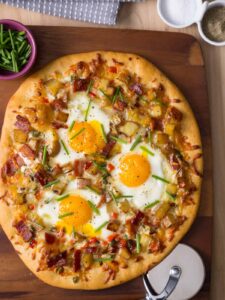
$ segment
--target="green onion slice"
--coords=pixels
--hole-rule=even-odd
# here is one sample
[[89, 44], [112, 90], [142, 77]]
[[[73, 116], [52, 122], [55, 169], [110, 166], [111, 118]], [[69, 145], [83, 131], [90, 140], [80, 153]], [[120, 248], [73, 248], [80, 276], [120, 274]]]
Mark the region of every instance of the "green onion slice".
[[113, 192], [109, 192], [109, 194], [115, 203], [118, 204], [118, 200], [117, 202], [118, 199], [114, 194]]
[[156, 179], [157, 180], [159, 180], [168, 184], [171, 183], [166, 179], [161, 177], [153, 174], [152, 177]]
[[72, 131], [73, 128], [75, 123], [75, 120], [73, 120], [69, 127], [68, 131], [70, 131], [68, 132]]
[[66, 213], [58, 216], [59, 220], [60, 219], [64, 218], [68, 216], [74, 215], [74, 212], [68, 212]]
[[94, 203], [89, 200], [88, 199], [88, 204], [91, 209], [98, 215], [100, 215], [100, 211], [99, 210]]
[[47, 152], [47, 147], [48, 146], [44, 145], [42, 159], [42, 165], [45, 165], [46, 164]]
[[153, 207], [159, 203], [161, 201], [157, 200], [153, 202], [147, 205], [146, 205], [144, 209], [152, 208]]
[[61, 143], [67, 155], [69, 155], [69, 151], [66, 146], [63, 140], [60, 140]]
[[144, 146], [140, 146], [141, 149], [148, 154], [152, 156], [156, 155], [146, 147]]
[[107, 143], [107, 138], [104, 128], [103, 124], [101, 124], [101, 129], [103, 137], [104, 142]]
[[60, 182], [59, 181], [58, 179], [53, 181], [52, 181], [43, 186], [43, 188], [46, 188], [51, 187], [51, 186], [56, 184]]
[[141, 137], [142, 136], [138, 135], [131, 147], [130, 150], [131, 151], [133, 151], [136, 147], [141, 141]]
[[95, 258], [94, 257], [94, 261], [97, 262], [102, 262], [111, 261], [115, 258], [112, 256], [107, 257]]
[[118, 199], [129, 198], [133, 198], [133, 196], [131, 195], [119, 195], [115, 198]]
[[76, 236], [76, 231], [74, 225], [72, 228], [72, 233], [74, 239]]
[[88, 185], [87, 187], [86, 185], [86, 188], [95, 193], [98, 195], [101, 195], [101, 192], [97, 190], [97, 189], [93, 187]]
[[87, 89], [87, 93], [88, 95], [91, 90], [94, 82], [93, 80], [92, 80], [91, 80], [88, 85]]
[[174, 202], [176, 200], [176, 196], [172, 195], [172, 194], [166, 191], [166, 193]]
[[125, 144], [129, 143], [127, 141], [122, 139], [118, 137], [112, 136], [110, 136], [112, 140], [116, 140], [114, 141], [122, 143]]
[[120, 91], [120, 87], [117, 87], [114, 94], [112, 100], [113, 105], [114, 104], [118, 96]]
[[88, 116], [90, 109], [92, 100], [91, 102], [91, 100], [90, 98], [88, 104], [87, 108], [85, 112], [85, 116], [84, 120], [87, 121]]
[[140, 234], [136, 234], [136, 252], [139, 253], [140, 253], [141, 248], [140, 239]]
[[61, 201], [69, 197], [69, 194], [66, 194], [61, 196], [57, 198], [56, 197], [56, 201]]
[[85, 129], [86, 128], [81, 128], [78, 132], [71, 137], [70, 140], [72, 140], [82, 133]]
[[95, 229], [95, 232], [98, 232], [103, 228], [109, 223], [109, 221], [105, 221], [105, 222], [100, 225], [100, 226]]

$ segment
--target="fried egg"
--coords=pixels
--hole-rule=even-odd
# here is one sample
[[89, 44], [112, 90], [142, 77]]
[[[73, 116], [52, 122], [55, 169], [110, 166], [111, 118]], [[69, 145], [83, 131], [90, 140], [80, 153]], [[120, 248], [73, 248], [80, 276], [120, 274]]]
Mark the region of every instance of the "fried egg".
[[97, 205], [100, 200], [100, 196], [89, 190], [84, 189], [80, 190], [76, 189], [76, 180], [72, 180], [68, 185], [63, 195], [61, 196], [57, 195], [51, 191], [44, 192], [41, 200], [38, 206], [37, 212], [44, 224], [50, 227], [53, 226], [57, 228], [64, 228], [67, 234], [71, 235], [74, 231], [89, 237], [98, 236], [104, 238], [108, 238], [106, 237], [113, 233], [105, 228], [110, 218], [106, 205], [104, 205], [97, 209]]
[[158, 200], [161, 200], [166, 188], [166, 183], [155, 178], [155, 176], [166, 179], [167, 181], [174, 182], [175, 180], [175, 174], [162, 154], [157, 150], [152, 148], [149, 144], [143, 143], [137, 145], [133, 151], [130, 150], [133, 143], [128, 143], [130, 144], [121, 145], [121, 153], [112, 158], [110, 162], [115, 168], [111, 173], [111, 184], [121, 195], [129, 195], [129, 200], [137, 209], [144, 209], [145, 206]]
[[86, 154], [90, 154], [98, 152], [105, 146], [103, 131], [102, 126], [103, 126], [105, 134], [109, 133], [110, 129], [110, 121], [109, 117], [104, 111], [100, 109], [99, 105], [93, 101], [91, 101], [85, 92], [80, 92], [75, 94], [74, 98], [70, 100], [68, 104], [68, 108], [65, 112], [69, 113], [69, 116], [67, 122], [68, 129], [60, 128], [57, 132], [59, 136], [61, 143], [61, 147], [59, 152], [53, 159], [53, 163], [65, 164], [76, 159], [82, 158]]

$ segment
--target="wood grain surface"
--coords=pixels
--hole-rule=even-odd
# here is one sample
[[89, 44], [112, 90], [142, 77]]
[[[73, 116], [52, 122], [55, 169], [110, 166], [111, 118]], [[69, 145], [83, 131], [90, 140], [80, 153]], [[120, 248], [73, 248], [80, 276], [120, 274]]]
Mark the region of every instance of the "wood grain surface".
[[[204, 260], [207, 273], [205, 284], [196, 299], [209, 299], [211, 260], [212, 222], [212, 169], [210, 125], [208, 101], [207, 97], [204, 62], [199, 44], [196, 39], [189, 35], [183, 34], [132, 30], [98, 29], [62, 27], [30, 27], [36, 39], [39, 53], [35, 67], [32, 71], [40, 68], [57, 57], [71, 53], [81, 52], [101, 49], [136, 53], [148, 59], [157, 65], [172, 80], [177, 84], [186, 96], [192, 107], [199, 123], [203, 141], [205, 167], [202, 198], [198, 219], [184, 241], [199, 251]], [[143, 284], [140, 278], [118, 287], [106, 291], [92, 292], [67, 291], [50, 287], [36, 279], [26, 268], [17, 256], [1, 231], [0, 239], [1, 243], [0, 254], [1, 269], [0, 274], [0, 299], [18, 298], [27, 299], [39, 299], [42, 294], [44, 298], [57, 299], [69, 299], [73, 296], [77, 299], [140, 299], [144, 294]], [[10, 97], [24, 79], [0, 82], [0, 116], [2, 121], [7, 102]]]

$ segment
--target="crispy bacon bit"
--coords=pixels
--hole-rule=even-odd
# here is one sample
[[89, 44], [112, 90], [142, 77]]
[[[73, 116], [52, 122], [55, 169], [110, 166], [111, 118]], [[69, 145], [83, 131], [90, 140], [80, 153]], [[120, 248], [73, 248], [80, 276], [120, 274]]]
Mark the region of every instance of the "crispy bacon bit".
[[94, 254], [92, 253], [97, 253], [98, 249], [98, 247], [94, 246], [89, 246], [84, 249], [85, 253]]
[[74, 253], [73, 259], [74, 258], [73, 264], [73, 268], [74, 272], [76, 272], [80, 270], [81, 266], [81, 250], [75, 250]]
[[130, 252], [131, 253], [133, 253], [135, 251], [136, 247], [136, 241], [132, 239], [128, 239], [126, 244], [127, 248]]
[[115, 166], [113, 164], [109, 163], [107, 165], [107, 170], [110, 172], [114, 170], [115, 168]]
[[120, 264], [116, 261], [112, 261], [112, 262], [105, 264], [104, 263], [103, 270], [109, 273], [108, 274], [108, 275], [105, 281], [105, 283], [109, 282], [109, 280], [114, 280], [116, 275], [116, 272], [118, 272], [118, 264]]
[[154, 130], [159, 131], [163, 131], [163, 124], [162, 119], [152, 118], [151, 118], [150, 122], [149, 126], [150, 124], [150, 130], [152, 131], [156, 131]]
[[168, 112], [168, 116], [175, 120], [179, 122], [182, 120], [183, 116], [182, 112], [177, 109], [176, 107], [172, 106], [170, 108], [169, 106]]
[[7, 176], [11, 177], [12, 176], [14, 175], [17, 170], [18, 169], [14, 160], [12, 159], [8, 159], [4, 165], [3, 166], [1, 170], [1, 176], [3, 181], [5, 182]]
[[154, 239], [150, 242], [149, 247], [150, 254], [151, 253], [161, 252], [164, 248], [163, 243], [158, 239]]
[[55, 235], [45, 232], [45, 240], [47, 244], [53, 244], [54, 243], [56, 239]]
[[76, 177], [80, 177], [82, 176], [85, 169], [85, 164], [86, 164], [85, 160], [77, 159], [74, 162], [74, 176]]
[[118, 218], [118, 213], [114, 212], [112, 214], [112, 219], [115, 220]]
[[77, 178], [76, 181], [77, 187], [78, 189], [82, 189], [86, 187], [91, 185], [91, 179], [85, 178]]
[[124, 110], [127, 105], [124, 101], [118, 100], [114, 102], [116, 103], [113, 104], [113, 108], [119, 111], [124, 111]]
[[139, 83], [135, 83], [130, 86], [130, 90], [131, 90], [136, 93], [136, 94], [140, 96], [141, 95], [143, 94], [142, 87], [143, 86]]
[[73, 86], [73, 90], [74, 92], [81, 91], [86, 91], [89, 83], [89, 80], [85, 79], [75, 79], [74, 82]]
[[109, 230], [115, 232], [119, 229], [120, 225], [120, 221], [116, 220], [112, 220], [108, 223], [107, 228]]
[[15, 228], [16, 228], [19, 234], [23, 239], [26, 242], [30, 241], [33, 237], [34, 235], [33, 233], [29, 228], [24, 222], [25, 221], [21, 220], [19, 222], [15, 224]]
[[19, 167], [23, 166], [25, 163], [23, 159], [19, 154], [15, 154], [13, 157], [16, 162], [18, 166]]
[[67, 108], [67, 103], [65, 102], [61, 99], [57, 99], [55, 100], [51, 103], [51, 104], [55, 110], [59, 111]]
[[105, 202], [106, 204], [106, 194], [102, 194], [104, 195], [101, 195], [99, 203], [98, 202], [97, 206], [99, 209]]
[[16, 120], [15, 125], [16, 127], [24, 132], [28, 133], [30, 131], [31, 127], [31, 125], [28, 119], [27, 118], [20, 115], [18, 115], [16, 116], [17, 122]]
[[108, 71], [112, 73], [117, 73], [117, 68], [114, 66], [110, 66], [109, 68], [108, 66]]
[[131, 224], [133, 224], [135, 226], [139, 225], [139, 224], [144, 217], [144, 213], [143, 213], [140, 211], [138, 211], [134, 217], [135, 218], [131, 219]]
[[19, 152], [23, 155], [21, 156], [23, 156], [31, 160], [34, 160], [35, 158], [35, 152], [31, 149], [29, 145], [25, 144], [20, 148]]
[[198, 155], [197, 153], [193, 160], [193, 167], [195, 174], [199, 176], [199, 177], [203, 177], [203, 175], [198, 171], [196, 163], [196, 160], [202, 157], [202, 153], [198, 153]]
[[171, 166], [173, 169], [174, 170], [179, 170], [181, 167], [181, 163], [182, 163], [180, 159], [179, 160], [179, 155], [174, 154], [176, 153], [171, 153], [169, 156], [169, 162]]
[[34, 178], [43, 186], [45, 185], [51, 180], [49, 176], [45, 170], [43, 169], [38, 170], [34, 175]]
[[31, 240], [29, 244], [30, 248], [32, 248], [32, 249], [37, 245], [37, 241], [34, 239], [32, 240]]
[[55, 121], [53, 121], [52, 124], [52, 126], [56, 129], [64, 128], [67, 129], [68, 127], [68, 125], [66, 124]]
[[102, 150], [102, 154], [106, 157], [108, 157], [111, 151], [116, 143], [114, 140], [110, 140], [105, 146]]
[[47, 264], [49, 268], [54, 267], [61, 267], [66, 265], [67, 253], [67, 251], [62, 251], [64, 252], [60, 253], [59, 254], [54, 256], [47, 259]]
[[53, 177], [54, 177], [62, 173], [62, 167], [58, 164], [56, 164], [52, 171], [52, 173]]
[[85, 170], [89, 169], [92, 165], [92, 161], [86, 161], [85, 164]]

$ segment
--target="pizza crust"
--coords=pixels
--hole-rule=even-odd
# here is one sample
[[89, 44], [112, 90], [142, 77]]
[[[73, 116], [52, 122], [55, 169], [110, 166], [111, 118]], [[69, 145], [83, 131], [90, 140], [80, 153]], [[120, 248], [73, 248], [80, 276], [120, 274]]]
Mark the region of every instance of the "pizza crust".
[[[15, 122], [15, 113], [12, 112], [18, 109], [22, 103], [23, 106], [30, 104], [30, 98], [36, 95], [35, 89], [41, 79], [47, 79], [50, 74], [56, 71], [63, 72], [68, 69], [71, 65], [81, 61], [89, 62], [96, 57], [97, 53], [101, 54], [102, 58], [108, 61], [115, 59], [119, 62], [124, 63], [124, 67], [130, 71], [135, 73], [141, 78], [141, 82], [145, 84], [155, 79], [163, 84], [169, 97], [173, 99], [180, 99], [181, 102], [173, 104], [183, 113], [182, 130], [183, 135], [188, 136], [188, 140], [191, 144], [201, 146], [201, 140], [198, 126], [195, 119], [192, 111], [187, 101], [177, 87], [151, 63], [137, 55], [121, 53], [98, 51], [94, 52], [70, 55], [59, 58], [28, 78], [20, 87], [10, 100], [7, 107], [3, 126], [0, 146], [1, 150], [0, 165], [2, 166], [10, 154], [10, 145], [12, 145], [11, 134], [12, 129]], [[27, 250], [24, 242], [20, 238], [16, 236], [16, 230], [12, 225], [13, 217], [17, 210], [7, 206], [6, 202], [0, 201], [0, 216], [1, 224], [6, 234], [16, 250], [18, 251], [20, 257], [30, 270], [38, 277], [45, 282], [53, 286], [70, 289], [102, 289], [117, 285], [132, 279], [146, 272], [160, 262], [163, 258], [169, 254], [189, 229], [193, 222], [196, 216], [199, 204], [201, 184], [201, 177], [193, 175], [193, 181], [197, 187], [197, 191], [193, 195], [194, 204], [184, 208], [187, 219], [183, 225], [176, 232], [172, 241], [167, 243], [165, 248], [162, 253], [156, 255], [143, 253], [143, 259], [138, 262], [130, 261], [127, 269], [121, 268], [117, 274], [115, 279], [105, 283], [106, 273], [102, 271], [102, 267], [94, 268], [87, 273], [88, 281], [81, 280], [77, 283], [73, 282], [73, 276], [63, 276], [51, 271], [43, 271], [37, 272], [38, 264], [38, 255], [34, 260], [32, 257], [32, 250], [28, 248]], [[203, 170], [203, 161], [201, 157], [198, 161], [198, 169], [201, 174]], [[6, 191], [4, 185], [1, 180], [0, 185], [0, 196], [4, 195]], [[189, 153], [190, 157], [197, 155], [195, 150]], [[16, 242], [19, 238], [22, 245], [18, 246]]]

